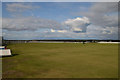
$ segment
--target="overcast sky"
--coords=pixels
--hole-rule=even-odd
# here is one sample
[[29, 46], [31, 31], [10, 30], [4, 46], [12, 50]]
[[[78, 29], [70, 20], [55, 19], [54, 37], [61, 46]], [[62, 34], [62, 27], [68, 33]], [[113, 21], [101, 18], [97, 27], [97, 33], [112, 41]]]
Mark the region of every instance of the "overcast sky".
[[98, 3], [92, 2], [15, 2], [3, 2], [2, 5], [2, 23], [3, 21], [2, 28], [2, 32], [5, 39], [17, 39], [15, 40], [22, 39], [118, 39], [118, 3], [116, 2], [96, 2]]

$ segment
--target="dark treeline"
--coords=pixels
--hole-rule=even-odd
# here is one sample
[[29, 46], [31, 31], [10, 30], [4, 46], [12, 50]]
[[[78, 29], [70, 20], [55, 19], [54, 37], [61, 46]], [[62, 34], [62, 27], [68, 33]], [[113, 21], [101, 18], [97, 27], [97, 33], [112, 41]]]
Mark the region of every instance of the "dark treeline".
[[14, 43], [35, 43], [39, 42], [37, 43], [42, 42], [94, 42], [92, 43], [99, 42], [120, 42], [120, 40], [72, 40], [68, 39], [70, 40], [64, 39], [66, 40], [62, 39], [64, 40], [3, 40], [2, 42], [3, 44]]

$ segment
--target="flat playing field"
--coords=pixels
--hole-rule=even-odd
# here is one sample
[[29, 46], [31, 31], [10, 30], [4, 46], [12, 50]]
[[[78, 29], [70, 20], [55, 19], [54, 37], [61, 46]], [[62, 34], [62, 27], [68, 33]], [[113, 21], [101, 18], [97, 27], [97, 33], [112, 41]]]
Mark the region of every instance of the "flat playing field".
[[25, 43], [21, 44], [14, 44], [8, 45], [8, 49], [9, 47], [12, 51], [13, 56], [11, 57], [4, 57], [3, 60], [3, 78], [117, 78], [118, 76], [118, 44], [108, 44], [90, 43], [85, 44], [77, 43]]

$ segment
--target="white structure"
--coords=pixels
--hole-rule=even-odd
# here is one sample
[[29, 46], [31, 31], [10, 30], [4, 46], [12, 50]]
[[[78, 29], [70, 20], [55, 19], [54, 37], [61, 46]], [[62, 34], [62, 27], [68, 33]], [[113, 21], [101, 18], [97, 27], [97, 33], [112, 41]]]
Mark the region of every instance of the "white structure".
[[10, 49], [5, 49], [5, 46], [0, 46], [0, 56], [11, 56], [11, 52]]
[[119, 44], [120, 42], [97, 42], [100, 43], [115, 43]]

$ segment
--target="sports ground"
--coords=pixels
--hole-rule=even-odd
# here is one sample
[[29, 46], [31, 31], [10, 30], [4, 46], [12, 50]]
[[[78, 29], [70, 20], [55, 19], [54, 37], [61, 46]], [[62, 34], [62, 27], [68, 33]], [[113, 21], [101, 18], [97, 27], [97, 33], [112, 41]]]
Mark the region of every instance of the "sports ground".
[[6, 47], [9, 48], [12, 50], [13, 57], [3, 57], [2, 61], [3, 63], [3, 78], [117, 78], [118, 76], [118, 44], [109, 44], [91, 43], [84, 44], [80, 43], [21, 43], [17, 44], [11, 44]]

